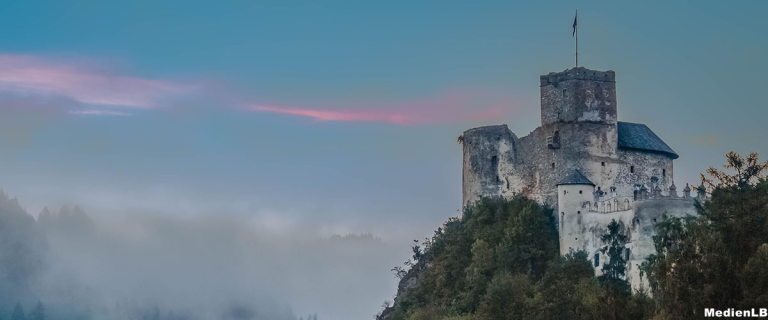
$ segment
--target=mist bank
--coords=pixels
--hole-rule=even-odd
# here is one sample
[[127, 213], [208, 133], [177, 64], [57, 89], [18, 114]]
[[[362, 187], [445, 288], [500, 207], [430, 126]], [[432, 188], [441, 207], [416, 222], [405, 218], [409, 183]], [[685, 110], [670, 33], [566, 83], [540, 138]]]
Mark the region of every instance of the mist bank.
[[340, 236], [336, 235], [318, 236], [312, 225], [285, 226], [277, 230], [260, 219], [211, 214], [188, 217], [179, 214], [135, 212], [113, 213], [86, 212], [78, 207], [67, 205], [52, 211], [46, 208], [35, 217], [25, 211], [16, 199], [0, 193], [0, 320], [9, 317], [17, 303], [27, 311], [42, 302], [49, 317], [59, 319], [295, 319], [316, 313], [318, 319], [370, 319], [384, 300], [391, 299], [396, 289], [390, 269], [409, 254], [407, 244], [388, 243], [370, 234]]

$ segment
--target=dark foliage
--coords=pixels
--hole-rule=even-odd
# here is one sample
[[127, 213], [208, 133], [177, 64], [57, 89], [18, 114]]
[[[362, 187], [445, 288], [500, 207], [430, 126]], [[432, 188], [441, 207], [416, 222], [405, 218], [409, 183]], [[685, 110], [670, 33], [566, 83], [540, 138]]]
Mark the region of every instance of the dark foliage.
[[648, 277], [658, 308], [657, 319], [697, 319], [703, 316], [704, 308], [714, 308], [719, 309], [764, 307], [768, 301], [768, 277], [765, 272], [768, 267], [768, 180], [765, 175], [768, 163], [759, 163], [757, 154], [752, 153], [745, 158], [731, 151], [727, 156], [726, 169], [730, 169], [732, 173], [712, 168], [707, 169], [708, 178], [702, 175], [702, 184], [711, 195], [709, 199], [696, 205], [700, 216], [685, 218], [666, 218], [658, 227], [658, 233], [654, 238], [655, 252], [642, 267]]
[[[405, 264], [411, 269], [404, 272], [394, 304], [387, 307], [377, 318], [390, 320], [409, 319], [448, 319], [452, 320], [509, 319], [643, 319], [647, 310], [652, 310], [652, 303], [646, 295], [631, 295], [621, 269], [615, 265], [606, 281], [598, 281], [584, 251], [573, 252], [559, 257], [558, 236], [551, 210], [523, 197], [516, 197], [510, 200], [486, 197], [465, 209], [462, 219], [451, 219], [435, 232], [434, 236], [415, 250], [414, 260]], [[610, 256], [612, 247], [622, 245], [626, 240], [616, 227], [616, 231], [605, 236]], [[615, 308], [621, 312], [610, 312], [610, 308]]]

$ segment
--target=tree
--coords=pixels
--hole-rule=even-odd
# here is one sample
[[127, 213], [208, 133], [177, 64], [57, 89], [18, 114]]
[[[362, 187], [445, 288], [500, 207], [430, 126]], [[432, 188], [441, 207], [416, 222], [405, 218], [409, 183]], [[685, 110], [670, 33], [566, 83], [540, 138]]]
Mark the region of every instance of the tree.
[[742, 304], [743, 308], [758, 308], [768, 305], [768, 273], [764, 272], [768, 269], [768, 244], [763, 244], [758, 250], [756, 254], [751, 257], [745, 266], [741, 275], [741, 282], [743, 290], [744, 300]]
[[607, 254], [608, 258], [607, 264], [603, 262], [601, 279], [608, 281], [613, 282], [624, 280], [626, 269], [626, 260], [624, 256], [625, 245], [627, 241], [627, 236], [623, 234], [620, 224], [614, 219], [608, 226], [608, 233], [601, 236], [601, 240], [607, 245], [600, 250], [603, 254]]
[[31, 320], [44, 320], [45, 318], [45, 308], [42, 302], [38, 300], [38, 302], [30, 313], [29, 317], [30, 319]]
[[482, 239], [478, 239], [473, 245], [471, 250], [472, 256], [472, 262], [467, 269], [467, 278], [471, 286], [484, 286], [485, 283], [491, 275], [494, 265], [493, 249], [484, 241]]
[[11, 318], [11, 320], [24, 320], [26, 319], [25, 314], [23, 308], [20, 303], [17, 303], [14, 308]]
[[652, 292], [659, 308], [658, 317], [671, 319], [686, 318], [701, 318], [704, 308], [722, 309], [736, 307], [743, 308], [764, 305], [766, 297], [761, 293], [768, 292], [768, 279], [762, 275], [768, 264], [768, 248], [761, 247], [768, 242], [768, 180], [765, 176], [768, 164], [759, 162], [757, 153], [751, 153], [745, 159], [733, 151], [726, 155], [725, 171], [709, 168], [706, 176], [702, 174], [702, 184], [711, 197], [696, 203], [699, 217], [667, 218], [657, 225], [657, 234], [654, 238], [655, 252], [648, 257], [641, 269], [648, 277]]
[[601, 300], [606, 307], [601, 317], [608, 319], [625, 319], [629, 316], [626, 310], [631, 298], [631, 287], [629, 283], [625, 278], [626, 268], [626, 262], [624, 255], [625, 245], [627, 241], [627, 236], [623, 234], [621, 226], [616, 220], [612, 220], [608, 227], [608, 233], [601, 236], [602, 242], [607, 244], [600, 251], [608, 256], [608, 260], [602, 266], [602, 275], [598, 278], [604, 289]]
[[519, 274], [513, 275], [505, 272], [498, 275], [493, 278], [488, 286], [487, 292], [477, 312], [481, 319], [492, 319], [496, 320], [509, 319], [520, 319], [531, 318], [534, 312], [535, 296], [535, 286], [529, 277], [524, 274]]
[[540, 283], [541, 299], [539, 308], [542, 319], [593, 319], [599, 314], [598, 303], [601, 289], [595, 278], [595, 271], [588, 259], [588, 254], [584, 251], [575, 251], [571, 249], [569, 253], [557, 259]]

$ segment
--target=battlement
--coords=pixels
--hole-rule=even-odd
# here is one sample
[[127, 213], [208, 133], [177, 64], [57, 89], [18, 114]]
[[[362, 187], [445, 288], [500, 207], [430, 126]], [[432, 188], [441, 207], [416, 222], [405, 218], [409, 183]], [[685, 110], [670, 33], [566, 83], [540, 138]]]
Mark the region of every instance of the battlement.
[[569, 69], [560, 72], [552, 72], [546, 75], [540, 75], [540, 86], [553, 85], [557, 87], [560, 82], [571, 80], [581, 80], [607, 82], [615, 82], [615, 72], [611, 70], [605, 71], [599, 71], [587, 69], [583, 67], [577, 67]]

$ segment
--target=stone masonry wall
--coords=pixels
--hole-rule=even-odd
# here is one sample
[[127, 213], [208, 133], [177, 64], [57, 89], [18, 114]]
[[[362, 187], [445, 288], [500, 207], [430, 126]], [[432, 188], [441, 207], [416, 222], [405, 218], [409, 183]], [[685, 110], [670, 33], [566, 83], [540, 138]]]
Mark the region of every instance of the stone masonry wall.
[[559, 72], [540, 76], [541, 106], [541, 124], [546, 125], [561, 122], [597, 122], [609, 124], [615, 124], [617, 120], [615, 73], [611, 71], [602, 72], [579, 67]]

